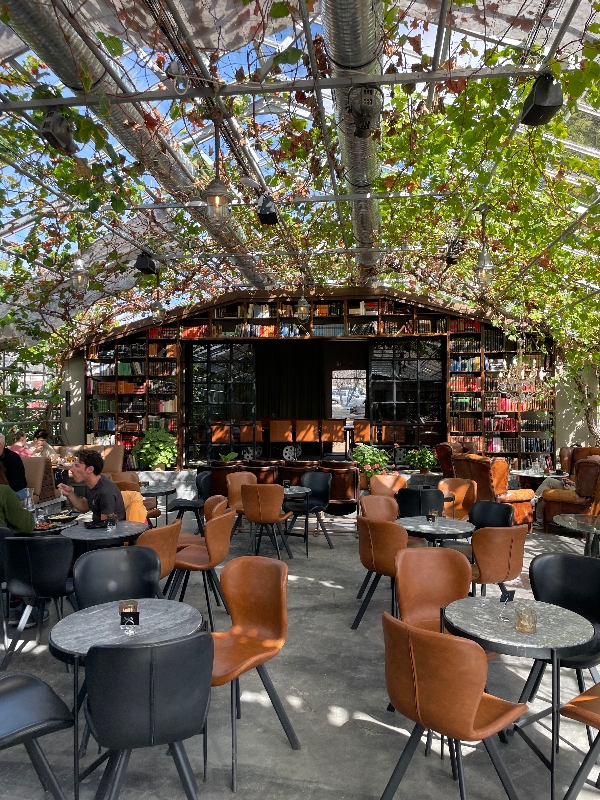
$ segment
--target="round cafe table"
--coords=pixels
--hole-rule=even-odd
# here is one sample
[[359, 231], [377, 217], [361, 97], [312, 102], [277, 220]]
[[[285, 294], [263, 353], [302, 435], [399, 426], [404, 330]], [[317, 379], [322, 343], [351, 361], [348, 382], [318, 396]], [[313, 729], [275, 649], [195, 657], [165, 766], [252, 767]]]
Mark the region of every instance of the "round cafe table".
[[586, 542], [584, 551], [584, 555], [596, 558], [600, 557], [600, 515], [578, 514], [561, 514], [553, 517], [553, 522], [562, 527], [575, 531], [586, 534]]
[[148, 529], [148, 523], [124, 521], [118, 521], [116, 527], [112, 531], [105, 528], [89, 529], [85, 527], [83, 521], [80, 520], [75, 524], [61, 530], [61, 535], [71, 539], [74, 544], [74, 560], [84, 553], [92, 550], [121, 545], [125, 543], [133, 545], [141, 533]]
[[118, 645], [155, 644], [190, 635], [201, 629], [203, 625], [203, 616], [198, 610], [184, 603], [162, 599], [146, 598], [138, 600], [139, 622], [134, 635], [129, 635], [121, 630], [118, 601], [91, 607], [66, 616], [53, 627], [49, 636], [49, 651], [57, 660], [73, 665], [74, 752], [74, 799], [78, 800], [80, 780], [98, 766], [105, 757], [98, 760], [80, 776], [79, 771], [79, 745], [78, 712], [84, 698], [84, 691], [80, 696], [78, 668], [83, 665], [89, 649], [96, 645]]
[[444, 625], [452, 634], [474, 640], [486, 650], [504, 654], [550, 662], [552, 666], [552, 702], [550, 710], [552, 721], [552, 744], [550, 761], [540, 751], [522, 729], [545, 715], [541, 712], [514, 725], [514, 729], [536, 753], [551, 771], [550, 800], [555, 800], [555, 759], [558, 740], [558, 721], [560, 705], [560, 658], [585, 653], [592, 647], [596, 637], [593, 625], [583, 617], [569, 610], [554, 605], [531, 600], [526, 603], [535, 609], [537, 620], [537, 629], [535, 634], [520, 633], [515, 628], [515, 611], [510, 603], [503, 605], [497, 599], [468, 597], [449, 604], [444, 611]]
[[442, 517], [438, 517], [436, 521], [432, 523], [427, 520], [426, 516], [414, 516], [412, 517], [400, 517], [396, 520], [398, 524], [402, 525], [408, 532], [417, 534], [421, 537], [426, 539], [430, 545], [436, 546], [446, 539], [452, 539], [467, 538], [472, 534], [475, 529], [473, 524], [465, 520], [459, 520]]
[[149, 488], [142, 487], [141, 493], [143, 498], [158, 498], [164, 495], [165, 499], [165, 524], [168, 525], [168, 497], [171, 495], [176, 493], [176, 488], [171, 486], [155, 487], [147, 487]]

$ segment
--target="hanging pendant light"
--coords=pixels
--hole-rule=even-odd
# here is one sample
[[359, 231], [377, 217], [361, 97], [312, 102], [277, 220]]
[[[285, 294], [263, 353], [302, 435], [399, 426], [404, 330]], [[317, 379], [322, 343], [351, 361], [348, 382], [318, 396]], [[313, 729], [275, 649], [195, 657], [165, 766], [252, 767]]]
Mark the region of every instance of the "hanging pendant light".
[[81, 258], [77, 258], [74, 262], [73, 268], [69, 274], [69, 280], [74, 291], [78, 293], [84, 293], [88, 289], [90, 277], [84, 266], [84, 262]]
[[155, 300], [150, 306], [151, 320], [158, 325], [162, 324], [165, 318], [166, 314], [166, 310], [164, 306], [160, 300]]
[[231, 197], [225, 185], [220, 179], [220, 145], [219, 122], [215, 120], [215, 178], [213, 178], [203, 192], [203, 197], [207, 204], [207, 216], [210, 221], [214, 223], [220, 223], [224, 221], [227, 215], [227, 207], [231, 201]]
[[302, 281], [302, 292], [301, 297], [297, 303], [296, 312], [295, 316], [301, 324], [304, 323], [308, 323], [310, 319], [311, 308], [309, 303], [306, 299], [304, 293], [304, 278]]
[[481, 249], [479, 254], [477, 263], [473, 268], [474, 275], [476, 280], [479, 285], [484, 287], [489, 285], [493, 278], [494, 265], [492, 261], [486, 244], [485, 223], [488, 207], [484, 202], [478, 209], [481, 213]]

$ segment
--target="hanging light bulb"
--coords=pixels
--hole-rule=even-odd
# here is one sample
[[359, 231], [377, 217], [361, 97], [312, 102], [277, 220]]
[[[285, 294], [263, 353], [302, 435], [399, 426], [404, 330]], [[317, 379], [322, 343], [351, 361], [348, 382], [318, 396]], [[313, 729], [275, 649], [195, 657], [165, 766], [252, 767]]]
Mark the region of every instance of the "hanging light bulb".
[[77, 258], [74, 262], [73, 268], [69, 274], [70, 283], [74, 291], [78, 293], [84, 293], [88, 289], [90, 277], [88, 272], [85, 270], [83, 261], [81, 258]]
[[298, 302], [296, 310], [296, 316], [299, 322], [303, 323], [307, 323], [310, 319], [310, 305], [306, 299], [303, 291], [301, 297]]
[[150, 306], [150, 312], [152, 321], [157, 324], [161, 324], [164, 320], [166, 314], [166, 310], [160, 300], [155, 300]]
[[488, 207], [484, 202], [478, 209], [481, 213], [481, 249], [478, 258], [477, 264], [473, 266], [473, 270], [475, 278], [479, 285], [484, 286], [488, 286], [491, 282], [493, 278], [494, 265], [489, 254], [486, 243], [485, 224]]
[[214, 223], [219, 223], [224, 221], [227, 215], [227, 207], [231, 201], [231, 197], [225, 185], [220, 179], [220, 147], [219, 122], [215, 120], [215, 177], [210, 182], [203, 193], [203, 198], [207, 204], [207, 218]]

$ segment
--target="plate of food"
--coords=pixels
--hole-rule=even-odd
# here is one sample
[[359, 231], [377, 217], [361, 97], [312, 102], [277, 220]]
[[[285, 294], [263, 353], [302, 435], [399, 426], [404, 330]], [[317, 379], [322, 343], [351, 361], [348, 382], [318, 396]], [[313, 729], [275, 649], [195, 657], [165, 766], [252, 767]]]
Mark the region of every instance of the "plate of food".
[[55, 523], [60, 523], [71, 522], [79, 516], [79, 512], [62, 512], [48, 515], [44, 518], [44, 521]]
[[35, 523], [35, 531], [47, 531], [49, 532], [54, 531], [58, 531], [64, 527], [64, 523], [56, 523], [40, 520]]

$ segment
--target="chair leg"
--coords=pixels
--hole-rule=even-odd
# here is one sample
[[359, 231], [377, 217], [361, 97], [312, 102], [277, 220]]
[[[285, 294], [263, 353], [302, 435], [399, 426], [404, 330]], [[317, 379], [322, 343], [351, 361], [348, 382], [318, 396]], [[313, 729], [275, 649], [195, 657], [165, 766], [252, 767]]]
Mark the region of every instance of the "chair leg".
[[108, 788], [112, 783], [121, 753], [118, 751], [112, 751], [109, 755], [108, 761], [103, 773], [95, 796], [95, 800], [104, 800]]
[[370, 580], [373, 573], [372, 571], [367, 571], [365, 578], [363, 582], [357, 595], [357, 599], [361, 599], [368, 585]]
[[27, 753], [45, 791], [49, 791], [55, 800], [66, 800], [63, 792], [36, 738], [24, 742]]
[[[276, 523], [279, 534], [281, 539], [290, 559], [294, 557], [290, 549], [289, 544], [281, 523]], [[276, 533], [275, 536], [276, 538]]]
[[501, 602], [510, 602], [514, 600], [515, 594], [515, 590], [508, 590], [503, 582], [499, 582], [498, 585], [501, 591]]
[[506, 768], [502, 760], [498, 751], [497, 745], [493, 737], [482, 740], [484, 745], [506, 793], [509, 800], [518, 800], [517, 792]]
[[397, 610], [396, 592], [395, 577], [390, 577], [391, 591], [391, 616], [397, 617], [396, 609]]
[[230, 616], [230, 612], [223, 594], [221, 588], [219, 579], [216, 573], [215, 569], [209, 570], [209, 575], [217, 592], [223, 604], [226, 613]]
[[480, 588], [481, 597], [486, 597], [486, 584], [481, 584], [481, 590]]
[[547, 665], [546, 663], [542, 663], [542, 666], [535, 682], [528, 701], [526, 702], [532, 702], [534, 701], [538, 691], [546, 669]]
[[190, 571], [188, 570], [186, 571], [185, 572], [185, 576], [181, 590], [179, 598], [179, 602], [183, 602], [189, 581], [190, 575]]
[[118, 800], [124, 781], [131, 753], [131, 750], [126, 750], [119, 753], [114, 770], [114, 775], [110, 786], [108, 790], [107, 800]]
[[86, 754], [89, 741], [91, 733], [88, 723], [85, 723], [80, 747], [79, 754], [80, 759], [84, 758]]
[[[167, 596], [170, 601], [176, 598], [179, 588], [184, 577], [184, 571], [175, 569], [171, 574], [169, 581], [173, 575], [173, 579]], [[167, 594], [166, 589], [168, 587], [165, 587], [165, 594]]]
[[231, 719], [232, 741], [232, 775], [231, 788], [233, 792], [237, 792], [237, 711], [236, 707], [237, 703], [236, 698], [236, 690], [235, 685], [236, 681], [235, 680], [230, 683], [230, 705]]
[[286, 529], [288, 532], [292, 530], [298, 518], [298, 514], [294, 513], [291, 519], [291, 523], [286, 523]]
[[8, 592], [4, 584], [0, 591], [0, 611], [2, 615], [3, 633], [4, 648], [6, 652], [9, 646], [7, 624], [7, 620], [9, 605], [9, 599]]
[[0, 666], [0, 671], [4, 671], [8, 667], [19, 641], [21, 635], [30, 616], [33, 606], [28, 604], [25, 609], [22, 615], [15, 633], [11, 640], [9, 647], [6, 651], [4, 658]]
[[600, 751], [600, 734], [598, 734], [592, 746], [585, 757], [564, 797], [564, 800], [575, 800], [582, 788], [590, 771], [595, 764]]
[[213, 574], [214, 570], [208, 570], [207, 573], [208, 581], [210, 590], [211, 590], [218, 608], [221, 606], [221, 598], [215, 586], [213, 578]]
[[431, 751], [433, 736], [433, 732], [430, 728], [427, 733], [426, 742], [425, 753], [425, 757], [428, 757], [430, 755]]
[[328, 545], [330, 549], [334, 549], [334, 547], [327, 531], [322, 517], [323, 512], [318, 510], [315, 514], [316, 518], [318, 524], [321, 528], [327, 541]]
[[452, 739], [448, 737], [448, 746], [450, 757], [451, 767], [453, 780], [456, 781], [458, 780], [458, 773], [456, 763], [456, 758], [455, 754], [454, 743]]
[[392, 800], [396, 792], [410, 762], [417, 748], [425, 728], [421, 724], [416, 724], [390, 778], [386, 787], [381, 797], [381, 800]]
[[242, 518], [242, 514], [237, 513], [231, 532], [230, 536], [230, 540], [232, 540], [236, 532], [238, 527], [240, 526]]
[[236, 694], [236, 709], [237, 719], [241, 719], [241, 700], [240, 683], [239, 678], [235, 678]]
[[362, 604], [356, 617], [351, 626], [352, 631], [357, 629], [368, 606], [372, 598], [374, 592], [381, 578], [381, 574], [377, 573], [374, 578], [370, 586], [366, 596]]
[[203, 536], [204, 534], [204, 527], [202, 517], [200, 510], [196, 509], [194, 511], [196, 519], [198, 526], [199, 536]]
[[182, 742], [172, 742], [170, 746], [170, 752], [176, 766], [180, 780], [184, 788], [188, 800], [198, 800], [198, 788], [196, 780], [184, 746]]
[[44, 613], [45, 615], [46, 602], [45, 598], [39, 598], [37, 605], [38, 617], [38, 621], [36, 631], [36, 639], [35, 641], [37, 647], [41, 642], [43, 625]]
[[206, 783], [207, 781], [207, 772], [208, 750], [208, 735], [207, 720], [206, 718], [202, 734], [203, 736], [203, 782]]
[[264, 527], [265, 527], [264, 523], [261, 523], [259, 527], [258, 536], [258, 542], [257, 540], [255, 555], [259, 555], [260, 547], [262, 539]]
[[293, 750], [300, 750], [301, 746], [279, 697], [263, 663], [256, 668], [258, 673], [285, 732]]
[[207, 575], [205, 570], [203, 570], [202, 574], [205, 594], [210, 625], [211, 631], [215, 631], [215, 628], [209, 590], [208, 585]]
[[454, 740], [456, 761], [458, 776], [460, 796], [461, 800], [467, 800], [464, 771], [464, 766], [462, 757], [461, 742], [458, 740]]

